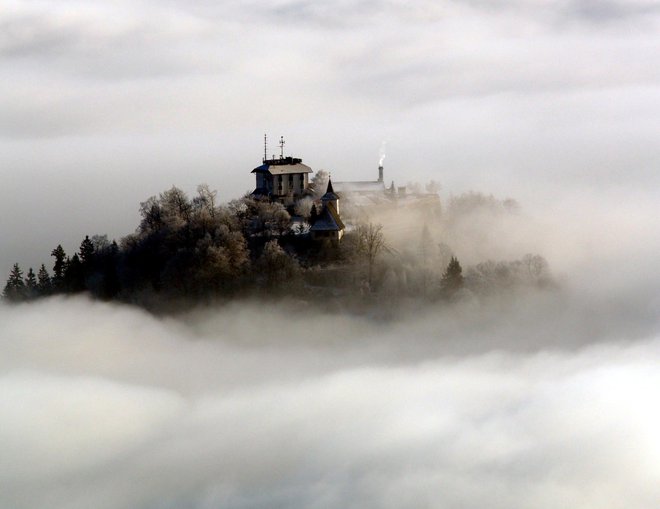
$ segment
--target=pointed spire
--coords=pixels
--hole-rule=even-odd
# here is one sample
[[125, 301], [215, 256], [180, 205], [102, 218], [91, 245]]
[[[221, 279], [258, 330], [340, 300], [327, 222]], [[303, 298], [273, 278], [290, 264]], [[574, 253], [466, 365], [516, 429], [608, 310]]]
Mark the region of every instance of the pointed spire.
[[331, 180], [329, 177], [326, 193], [321, 197], [321, 200], [325, 206], [332, 205], [338, 214], [339, 208], [339, 198], [334, 192]]
[[329, 177], [326, 192], [321, 198], [322, 202], [333, 201], [337, 201], [339, 198], [334, 192], [331, 180]]

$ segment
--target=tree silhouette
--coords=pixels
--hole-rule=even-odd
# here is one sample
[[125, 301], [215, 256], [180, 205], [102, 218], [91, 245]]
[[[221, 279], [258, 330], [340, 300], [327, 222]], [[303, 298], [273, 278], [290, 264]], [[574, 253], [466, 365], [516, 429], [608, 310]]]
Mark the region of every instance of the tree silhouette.
[[86, 268], [90, 266], [94, 255], [95, 249], [93, 242], [90, 240], [89, 236], [85, 236], [85, 238], [81, 243], [79, 251], [79, 257], [81, 262]]
[[262, 253], [257, 263], [257, 267], [265, 277], [265, 282], [267, 287], [272, 290], [277, 286], [286, 283], [290, 283], [295, 276], [299, 268], [297, 261], [286, 253], [281, 247], [276, 240], [270, 240], [265, 245]]
[[462, 268], [457, 258], [452, 256], [452, 257], [441, 279], [441, 290], [445, 296], [449, 297], [456, 293], [459, 289], [463, 287], [464, 281], [462, 273]]
[[27, 299], [32, 299], [38, 297], [38, 286], [36, 276], [31, 266], [28, 271], [27, 275], [25, 279], [25, 291]]
[[85, 290], [84, 273], [83, 265], [77, 253], [76, 253], [67, 261], [64, 277], [65, 287], [67, 291], [75, 293]]
[[52, 289], [51, 279], [44, 264], [42, 264], [38, 272], [37, 277], [37, 288], [39, 296], [46, 296], [51, 293]]
[[368, 273], [367, 279], [370, 289], [372, 284], [373, 269], [376, 259], [379, 254], [386, 246], [385, 240], [382, 231], [382, 225], [378, 224], [369, 223], [360, 225], [356, 228], [357, 236], [357, 251], [363, 255], [367, 261]]
[[7, 300], [14, 302], [25, 300], [26, 296], [26, 290], [25, 283], [23, 279], [23, 273], [18, 263], [15, 263], [11, 271], [8, 279], [4, 288], [3, 295]]
[[53, 268], [52, 286], [55, 291], [59, 291], [63, 289], [64, 283], [64, 275], [66, 267], [66, 254], [61, 245], [59, 245], [51, 252], [51, 256], [55, 257], [55, 262]]

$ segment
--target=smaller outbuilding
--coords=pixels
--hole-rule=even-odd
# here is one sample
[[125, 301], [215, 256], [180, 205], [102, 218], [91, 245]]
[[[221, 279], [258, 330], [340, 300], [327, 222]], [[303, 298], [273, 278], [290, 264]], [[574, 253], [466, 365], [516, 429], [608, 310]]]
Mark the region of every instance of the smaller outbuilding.
[[339, 198], [334, 192], [331, 180], [329, 178], [326, 193], [321, 197], [322, 209], [310, 230], [310, 235], [313, 240], [330, 240], [339, 242], [344, 234], [345, 226], [339, 214]]

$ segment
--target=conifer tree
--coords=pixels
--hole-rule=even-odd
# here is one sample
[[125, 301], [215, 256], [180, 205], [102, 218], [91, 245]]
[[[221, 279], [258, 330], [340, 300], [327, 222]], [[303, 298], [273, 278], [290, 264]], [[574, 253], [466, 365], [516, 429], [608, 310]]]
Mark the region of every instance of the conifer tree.
[[51, 256], [55, 257], [55, 262], [53, 268], [52, 286], [55, 291], [62, 290], [64, 283], [64, 275], [66, 267], [66, 255], [61, 245], [59, 245], [51, 252]]
[[77, 253], [76, 252], [67, 262], [64, 277], [65, 287], [68, 292], [79, 292], [85, 290], [85, 283], [83, 266]]
[[81, 263], [86, 267], [90, 265], [95, 251], [94, 245], [87, 235], [81, 243], [79, 251], [80, 255], [79, 256]]
[[42, 264], [38, 272], [37, 277], [37, 289], [40, 296], [45, 296], [51, 294], [52, 286], [51, 279], [46, 268], [44, 264]]
[[31, 266], [28, 271], [27, 275], [25, 279], [25, 289], [27, 299], [32, 299], [38, 296], [37, 281], [36, 276]]
[[462, 273], [462, 268], [457, 258], [452, 256], [447, 268], [443, 274], [441, 281], [441, 288], [445, 296], [451, 296], [463, 286], [464, 280]]
[[8, 279], [4, 288], [3, 295], [7, 300], [14, 302], [18, 302], [25, 299], [26, 293], [25, 283], [23, 279], [23, 273], [18, 263], [15, 263], [11, 271]]

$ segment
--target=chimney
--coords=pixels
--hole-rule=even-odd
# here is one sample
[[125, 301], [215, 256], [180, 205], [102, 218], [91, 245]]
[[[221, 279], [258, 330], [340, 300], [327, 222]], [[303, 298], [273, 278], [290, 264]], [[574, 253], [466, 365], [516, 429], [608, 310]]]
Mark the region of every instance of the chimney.
[[382, 164], [378, 166], [379, 173], [378, 182], [381, 182], [381, 184], [384, 180], [384, 169]]

